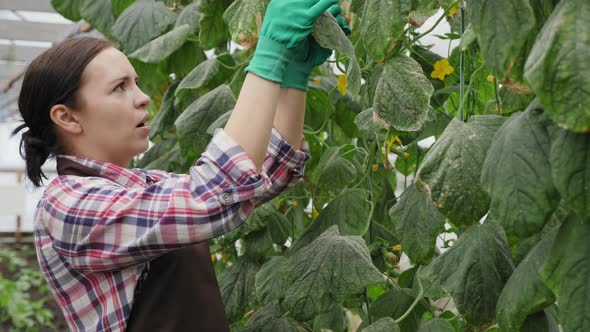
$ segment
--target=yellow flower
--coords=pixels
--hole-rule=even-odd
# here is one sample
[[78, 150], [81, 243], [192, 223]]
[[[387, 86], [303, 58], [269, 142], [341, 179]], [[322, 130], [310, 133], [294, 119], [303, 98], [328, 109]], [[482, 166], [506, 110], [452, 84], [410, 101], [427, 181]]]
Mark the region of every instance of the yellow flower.
[[437, 78], [441, 80], [444, 80], [445, 76], [450, 74], [454, 72], [454, 68], [449, 64], [448, 59], [444, 59], [437, 61], [434, 65], [434, 69], [430, 76], [433, 78]]
[[215, 262], [216, 260], [216, 254], [211, 254], [211, 258], [212, 262]]
[[493, 83], [494, 81], [494, 76], [492, 75], [488, 75], [487, 77], [487, 81]]
[[458, 3], [452, 7], [449, 11], [449, 16], [454, 16], [457, 11], [458, 11], [460, 7], [460, 3]]
[[374, 164], [372, 167], [373, 172], [374, 172], [378, 171], [379, 167], [379, 166], [378, 164]]
[[343, 96], [346, 96], [347, 92], [347, 82], [346, 75], [341, 74], [338, 78], [337, 87], [340, 92]]
[[319, 212], [314, 208], [313, 207], [312, 214], [312, 221], [316, 220], [319, 215]]
[[394, 251], [397, 251], [398, 252], [402, 251], [402, 246], [399, 244], [392, 247], [393, 252]]

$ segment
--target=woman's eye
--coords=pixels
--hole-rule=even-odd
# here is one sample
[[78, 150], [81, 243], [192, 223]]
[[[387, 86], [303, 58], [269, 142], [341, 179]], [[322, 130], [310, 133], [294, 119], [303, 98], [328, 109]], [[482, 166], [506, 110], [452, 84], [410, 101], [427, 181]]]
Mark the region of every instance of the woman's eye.
[[124, 82], [121, 83], [115, 87], [114, 91], [124, 91]]

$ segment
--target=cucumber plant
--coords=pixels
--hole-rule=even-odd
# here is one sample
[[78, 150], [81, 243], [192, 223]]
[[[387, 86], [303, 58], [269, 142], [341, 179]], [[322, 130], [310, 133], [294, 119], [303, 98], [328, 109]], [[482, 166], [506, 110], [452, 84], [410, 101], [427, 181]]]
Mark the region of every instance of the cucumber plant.
[[[313, 34], [320, 44], [337, 50], [332, 60], [313, 71], [307, 96], [304, 134], [311, 151], [304, 181], [256, 210], [242, 227], [210, 242], [228, 318], [235, 331], [367, 330], [371, 331], [558, 331], [560, 325], [565, 332], [590, 331], [590, 120], [590, 20], [590, 3], [586, 0], [342, 0], [343, 13], [354, 33], [345, 37], [332, 17], [326, 14], [317, 21]], [[205, 148], [215, 129], [223, 126], [230, 115], [257, 41], [258, 33], [269, 0], [51, 0], [55, 9], [68, 19], [85, 19], [126, 53], [142, 79], [141, 88], [153, 97], [150, 139], [156, 144], [132, 165], [185, 173]], [[445, 56], [435, 54], [421, 41], [432, 29], [421, 32], [418, 28], [430, 17], [437, 15], [435, 25], [448, 20], [452, 32], [438, 38], [461, 42]], [[435, 143], [429, 147], [421, 141], [434, 135]], [[400, 269], [400, 261], [408, 257], [410, 268]], [[396, 195], [398, 182], [404, 193]]]

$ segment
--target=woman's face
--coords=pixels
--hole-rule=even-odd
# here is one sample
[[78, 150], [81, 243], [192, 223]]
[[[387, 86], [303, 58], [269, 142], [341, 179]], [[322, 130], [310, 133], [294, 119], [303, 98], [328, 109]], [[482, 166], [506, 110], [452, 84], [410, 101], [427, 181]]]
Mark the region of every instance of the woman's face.
[[82, 75], [81, 84], [77, 97], [79, 107], [76, 113], [82, 129], [80, 144], [76, 148], [82, 156], [109, 162], [125, 167], [134, 156], [148, 149], [148, 138], [150, 127], [145, 124], [149, 117], [146, 107], [151, 101], [149, 97], [141, 91], [137, 84], [138, 77], [134, 69], [123, 53], [112, 47], [102, 51], [87, 65]]

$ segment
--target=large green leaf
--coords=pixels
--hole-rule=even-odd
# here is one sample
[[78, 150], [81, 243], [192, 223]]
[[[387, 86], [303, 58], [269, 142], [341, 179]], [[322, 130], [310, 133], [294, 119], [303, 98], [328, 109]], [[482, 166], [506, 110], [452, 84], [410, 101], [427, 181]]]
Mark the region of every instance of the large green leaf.
[[420, 192], [416, 190], [414, 186], [409, 186], [404, 192], [397, 203], [393, 206], [389, 212], [391, 218], [395, 225], [395, 231], [401, 238], [402, 247], [404, 251], [412, 261], [418, 264], [428, 264], [433, 255], [437, 237], [444, 229], [445, 218], [432, 204], [426, 192]]
[[175, 122], [179, 143], [183, 153], [187, 159], [193, 160], [204, 151], [211, 137], [206, 133], [206, 129], [221, 115], [235, 106], [235, 99], [231, 91], [227, 85], [222, 85], [198, 99], [186, 108], [181, 115], [177, 118]]
[[228, 25], [233, 41], [246, 48], [250, 48], [251, 46], [255, 45], [258, 39], [258, 35], [266, 9], [270, 0], [235, 0], [228, 8], [223, 15], [224, 20]]
[[559, 226], [552, 229], [529, 253], [517, 267], [507, 282], [499, 297], [497, 307], [497, 317], [498, 323], [503, 331], [513, 331], [518, 332], [521, 328], [528, 316], [542, 310], [550, 304], [555, 301], [555, 297], [543, 282], [539, 273], [542, 266], [552, 249]]
[[439, 318], [435, 318], [435, 319], [430, 320], [421, 324], [420, 328], [417, 332], [454, 332], [455, 330], [453, 326], [447, 320]]
[[188, 24], [185, 24], [153, 40], [141, 47], [128, 56], [131, 58], [135, 58], [146, 63], [158, 63], [165, 59], [182, 46], [190, 33], [190, 28]]
[[354, 47], [343, 31], [334, 17], [326, 11], [316, 20], [312, 34], [315, 40], [323, 47], [337, 51], [348, 57], [349, 61], [346, 70], [347, 81], [346, 79], [348, 93], [349, 93], [355, 96], [359, 94], [361, 86], [361, 73], [360, 66], [357, 60]]
[[106, 36], [111, 36], [111, 28], [115, 22], [115, 18], [112, 11], [112, 5], [110, 0], [85, 0], [82, 4], [80, 9], [80, 13], [83, 19], [92, 25], [95, 29], [101, 33]]
[[284, 272], [289, 284], [284, 303], [289, 309], [293, 317], [299, 320], [310, 320], [314, 315], [332, 310], [337, 302], [341, 302], [352, 296], [362, 293], [367, 285], [383, 282], [383, 276], [372, 264], [368, 250], [362, 238], [355, 236], [341, 236], [338, 230], [338, 226], [334, 225], [327, 230], [322, 235], [290, 257], [285, 265]]
[[[388, 317], [394, 319], [399, 319], [410, 307], [417, 297], [413, 290], [409, 289], [394, 288], [384, 293], [371, 304], [370, 311], [373, 321], [384, 317]], [[401, 331], [417, 331], [422, 316], [428, 309], [428, 303], [422, 299], [406, 318], [400, 322], [399, 326]]]
[[590, 331], [590, 284], [587, 280], [590, 280], [590, 219], [572, 215], [562, 225], [556, 238], [555, 243], [546, 261], [541, 270], [541, 277], [556, 296], [560, 314], [560, 321], [565, 332], [584, 331]]
[[272, 258], [262, 266], [256, 275], [255, 283], [256, 293], [256, 297], [263, 303], [269, 303], [274, 300], [281, 300], [286, 290], [286, 280], [281, 272], [284, 265], [287, 260], [284, 256], [277, 256]]
[[556, 122], [570, 130], [578, 132], [590, 132], [590, 105], [590, 66], [586, 66], [587, 60], [590, 56], [590, 32], [588, 28], [590, 24], [590, 3], [586, 0], [567, 0], [559, 3], [539, 34], [525, 65], [525, 77], [542, 102], [547, 112]]
[[369, 225], [369, 215], [371, 208], [371, 203], [368, 199], [369, 195], [368, 191], [361, 189], [345, 189], [325, 207], [321, 211], [317, 218], [294, 243], [292, 248], [292, 252], [296, 252], [314, 240], [333, 225], [337, 225], [341, 235], [356, 235], [361, 236], [365, 234]]
[[176, 20], [175, 27], [176, 28], [185, 24], [188, 24], [191, 28], [191, 32], [195, 34], [199, 34], [199, 26], [200, 22], [204, 15], [199, 11], [199, 2], [193, 2], [184, 8], [178, 16]]
[[439, 286], [451, 295], [459, 311], [470, 324], [480, 326], [494, 321], [496, 316], [496, 305], [500, 294], [506, 282], [512, 273], [513, 267], [504, 232], [499, 225], [488, 218], [485, 224], [477, 224], [471, 227], [461, 236], [453, 246], [442, 255], [436, 258], [419, 272], [419, 277], [426, 281]]
[[223, 19], [223, 14], [228, 7], [232, 2], [232, 0], [201, 0], [201, 5], [199, 8], [204, 15], [199, 23], [200, 30], [199, 35], [200, 41], [203, 49], [209, 49], [214, 48], [219, 44], [227, 41], [230, 37], [228, 28]]
[[254, 304], [256, 300], [255, 289], [255, 277], [259, 269], [258, 265], [244, 256], [234, 264], [221, 273], [219, 277], [219, 281], [221, 296], [225, 306], [225, 310], [229, 321], [233, 322], [241, 319], [243, 315], [250, 306]]
[[234, 65], [234, 60], [227, 52], [218, 56], [202, 62], [191, 71], [181, 82], [175, 94], [178, 97], [184, 90], [191, 89], [199, 89], [206, 86], [211, 87], [215, 87], [222, 83], [232, 75], [233, 71], [225, 67]]
[[173, 52], [165, 62], [167, 62], [167, 73], [174, 73], [176, 79], [182, 79], [199, 64], [207, 58], [197, 41], [190, 40], [190, 36], [187, 40], [177, 51]]
[[311, 175], [311, 182], [317, 185], [317, 190], [321, 192], [328, 192], [332, 194], [336, 194], [355, 179], [356, 175], [356, 169], [353, 163], [343, 155], [345, 153], [350, 152], [349, 146], [345, 146], [341, 147], [330, 147], [322, 154], [318, 164]]
[[285, 316], [281, 310], [279, 304], [275, 303], [271, 303], [257, 311], [248, 322], [247, 326], [240, 329], [237, 331], [244, 332], [301, 332], [307, 330], [302, 324], [291, 318]]
[[531, 32], [535, 26], [535, 20], [534, 13], [528, 0], [497, 0], [493, 1], [481, 0], [469, 0], [467, 4], [467, 11], [471, 24], [476, 35], [486, 63], [496, 78], [503, 79], [508, 78], [514, 63], [520, 55]]
[[398, 55], [388, 60], [385, 65], [384, 71], [376, 88], [373, 109], [382, 120], [390, 126], [398, 130], [405, 131], [418, 131], [426, 121], [429, 108], [430, 99], [434, 89], [429, 80], [425, 77], [421, 67], [415, 60], [406, 56]]
[[400, 331], [400, 327], [398, 325], [395, 321], [395, 320], [389, 317], [383, 317], [370, 325], [367, 327], [361, 330], [361, 332], [398, 332]]
[[569, 206], [580, 216], [590, 217], [590, 134], [577, 134], [561, 129], [556, 129], [551, 136], [551, 141], [550, 158], [553, 181], [558, 191]]
[[117, 17], [127, 8], [137, 0], [112, 0], [112, 10], [115, 17]]
[[152, 139], [158, 135], [160, 135], [166, 131], [174, 126], [174, 122], [178, 115], [174, 106], [174, 91], [178, 85], [177, 83], [170, 86], [163, 96], [162, 102], [160, 108], [158, 112], [150, 121], [150, 139]]
[[126, 9], [118, 18], [112, 28], [112, 35], [120, 42], [123, 49], [130, 53], [133, 52], [147, 43], [151, 40], [161, 35], [170, 25], [174, 24], [177, 16], [161, 2], [153, 0], [139, 0]]
[[408, 15], [410, 11], [410, 0], [375, 0], [371, 1], [367, 1], [364, 7], [362, 20], [361, 35], [366, 50], [373, 61], [381, 62], [393, 54], [393, 50], [398, 38], [400, 37], [408, 20]]
[[64, 17], [72, 21], [76, 22], [82, 19], [80, 9], [85, 0], [51, 0], [51, 4], [55, 11]]
[[477, 222], [488, 210], [490, 200], [479, 184], [481, 169], [494, 134], [504, 121], [503, 117], [491, 116], [472, 116], [466, 124], [454, 118], [440, 137], [431, 148], [418, 170], [415, 184], [419, 190], [426, 189], [434, 205], [456, 225], [469, 225]]
[[549, 137], [546, 126], [547, 118], [534, 102], [526, 112], [514, 114], [497, 132], [482, 169], [481, 180], [483, 187], [491, 196], [490, 217], [500, 222], [508, 234], [523, 238], [540, 231], [559, 203], [559, 196], [552, 183], [549, 161]]

